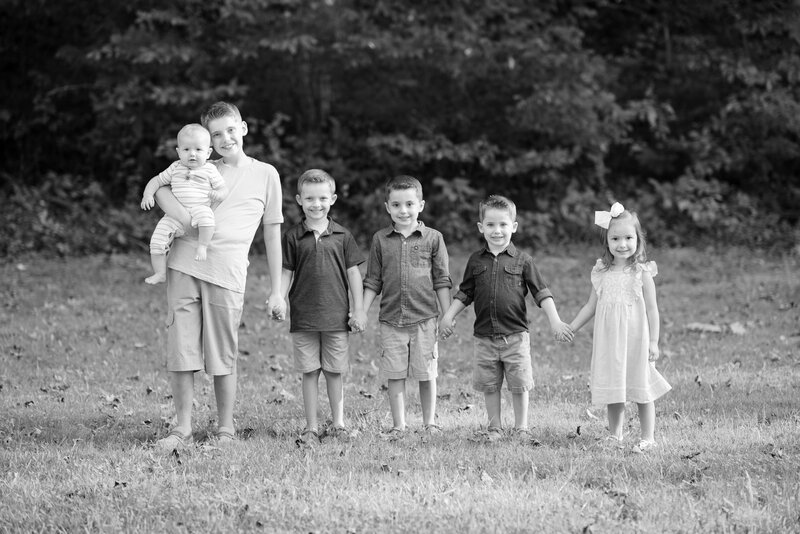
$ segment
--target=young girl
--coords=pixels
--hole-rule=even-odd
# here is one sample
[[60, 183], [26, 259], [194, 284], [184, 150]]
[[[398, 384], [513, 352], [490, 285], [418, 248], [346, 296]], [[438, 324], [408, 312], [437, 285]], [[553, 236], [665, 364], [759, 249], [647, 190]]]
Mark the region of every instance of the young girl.
[[637, 402], [641, 431], [641, 440], [633, 450], [643, 452], [656, 446], [654, 438], [655, 416], [654, 401], [672, 388], [656, 369], [654, 362], [659, 356], [659, 315], [653, 278], [658, 273], [655, 262], [646, 262], [644, 235], [637, 214], [624, 209], [621, 204], [615, 203], [609, 212], [595, 212], [595, 224], [601, 227], [604, 250], [591, 272], [592, 289], [588, 300], [569, 325], [575, 333], [594, 316], [594, 332], [591, 367], [591, 392], [593, 404], [606, 404], [611, 438], [620, 443], [623, 439], [625, 401]]

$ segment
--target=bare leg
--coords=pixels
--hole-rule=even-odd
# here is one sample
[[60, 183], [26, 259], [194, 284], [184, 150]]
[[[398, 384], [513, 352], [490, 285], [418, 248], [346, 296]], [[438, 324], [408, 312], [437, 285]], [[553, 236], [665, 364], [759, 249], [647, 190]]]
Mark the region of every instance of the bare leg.
[[423, 425], [435, 424], [436, 408], [437, 398], [436, 400], [437, 390], [437, 384], [435, 379], [431, 380], [419, 382], [419, 392], [421, 404], [423, 420]]
[[520, 393], [513, 393], [512, 398], [515, 420], [515, 429], [528, 429], [528, 418], [529, 396], [529, 392], [527, 391]]
[[320, 369], [303, 374], [302, 384], [303, 399], [306, 421], [306, 428], [316, 432], [318, 429], [318, 385]]
[[166, 281], [167, 259], [166, 254], [151, 254], [151, 263], [154, 274], [145, 279], [146, 283], [155, 285]]
[[502, 428], [501, 413], [501, 391], [495, 391], [493, 392], [488, 392], [484, 393], [486, 409], [487, 411], [489, 428], [495, 428], [500, 429]]
[[405, 393], [406, 379], [388, 379], [388, 392], [393, 421], [393, 427], [404, 431], [406, 426], [405, 417]]
[[343, 381], [342, 374], [323, 371], [326, 380], [327, 392], [331, 410], [332, 427], [339, 428], [344, 427], [343, 402]]
[[640, 422], [641, 439], [647, 441], [654, 441], [655, 411], [653, 402], [650, 403], [638, 404], [638, 411]]
[[176, 410], [177, 424], [175, 429], [180, 431], [184, 436], [190, 434], [192, 430], [192, 413], [194, 382], [194, 371], [180, 371], [178, 372], [170, 372], [170, 379], [174, 405]]
[[607, 414], [609, 426], [609, 430], [613, 436], [620, 440], [623, 438], [623, 428], [625, 409], [625, 403], [616, 403], [607, 405]]
[[199, 236], [195, 259], [197, 261], [205, 261], [207, 258], [207, 249], [213, 236], [215, 228], [214, 226], [200, 226], [198, 228]]
[[237, 386], [237, 372], [235, 366], [231, 374], [214, 376], [215, 395], [217, 404], [218, 422], [219, 427], [229, 429], [233, 432], [235, 428], [233, 415]]

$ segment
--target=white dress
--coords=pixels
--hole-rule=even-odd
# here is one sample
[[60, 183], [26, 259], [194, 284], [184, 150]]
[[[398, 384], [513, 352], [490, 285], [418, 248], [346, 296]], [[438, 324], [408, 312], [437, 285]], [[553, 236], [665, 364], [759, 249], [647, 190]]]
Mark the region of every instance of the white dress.
[[642, 287], [642, 272], [646, 270], [654, 277], [658, 273], [655, 262], [634, 265], [622, 271], [605, 271], [602, 261], [598, 260], [591, 272], [591, 281], [598, 298], [594, 321], [593, 344], [590, 386], [593, 404], [609, 404], [626, 402], [649, 403], [665, 394], [672, 388], [648, 359], [650, 335]]

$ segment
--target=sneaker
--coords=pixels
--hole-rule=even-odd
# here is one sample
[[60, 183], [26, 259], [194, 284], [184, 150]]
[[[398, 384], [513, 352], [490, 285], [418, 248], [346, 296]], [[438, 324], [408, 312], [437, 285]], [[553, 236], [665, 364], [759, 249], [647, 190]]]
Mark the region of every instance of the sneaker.
[[652, 440], [641, 440], [637, 445], [633, 447], [632, 452], [639, 454], [642, 454], [657, 447], [656, 441]]
[[162, 450], [171, 451], [176, 449], [188, 447], [194, 443], [194, 439], [192, 433], [190, 432], [184, 436], [176, 427], [164, 438], [158, 440], [155, 445]]

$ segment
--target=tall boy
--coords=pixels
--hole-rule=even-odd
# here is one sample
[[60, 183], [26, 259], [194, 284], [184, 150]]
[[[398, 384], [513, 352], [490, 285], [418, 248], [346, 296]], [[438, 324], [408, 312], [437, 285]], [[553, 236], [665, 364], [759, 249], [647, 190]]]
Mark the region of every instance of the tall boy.
[[[235, 399], [239, 325], [243, 308], [249, 250], [259, 224], [263, 225], [267, 259], [271, 283], [267, 310], [276, 315], [283, 314], [285, 307], [280, 288], [281, 272], [280, 225], [283, 221], [281, 184], [276, 168], [246, 155], [242, 145], [248, 128], [236, 105], [217, 101], [201, 115], [201, 124], [209, 130], [213, 147], [222, 158], [214, 161], [228, 186], [229, 194], [215, 209], [216, 227], [205, 262], [196, 262], [197, 232], [176, 239], [168, 255], [167, 287], [168, 309], [167, 325], [168, 329], [167, 365], [178, 422], [168, 436], [158, 441], [157, 446], [170, 450], [193, 442], [191, 419], [195, 372], [202, 370], [213, 376], [218, 415], [218, 428], [215, 435], [221, 445], [235, 440], [233, 413]], [[161, 187], [156, 196], [159, 207], [190, 229], [190, 215], [169, 190]]]
[[441, 320], [442, 335], [446, 338], [452, 334], [456, 316], [474, 301], [475, 306], [473, 387], [484, 394], [488, 420], [488, 440], [494, 440], [502, 437], [501, 410], [501, 392], [504, 376], [512, 396], [516, 432], [527, 437], [529, 392], [533, 386], [530, 341], [525, 297], [530, 292], [536, 304], [545, 311], [554, 334], [571, 340], [572, 334], [568, 325], [561, 321], [552, 296], [530, 255], [516, 248], [511, 241], [512, 234], [517, 231], [516, 206], [512, 201], [499, 195], [493, 195], [480, 203], [478, 228], [487, 243], [484, 247], [470, 256], [457, 294]]
[[[332, 422], [326, 433], [338, 437], [347, 437], [348, 433], [344, 424], [342, 374], [348, 370], [348, 321], [353, 324], [355, 330], [362, 330], [366, 320], [363, 304], [363, 289], [359, 265], [365, 260], [350, 232], [329, 218], [330, 207], [337, 199], [334, 179], [323, 170], [312, 169], [303, 173], [298, 180], [296, 200], [304, 212], [303, 220], [284, 234], [282, 244], [283, 254], [282, 288], [284, 300], [288, 293], [291, 325], [290, 329], [294, 350], [295, 369], [303, 375], [302, 388], [306, 425], [300, 436], [301, 441], [310, 444], [319, 442], [318, 409], [318, 386], [320, 371], [325, 375]], [[354, 302], [350, 311], [350, 296]]]
[[436, 396], [436, 379], [438, 372], [437, 318], [440, 312], [449, 308], [451, 283], [447, 250], [441, 233], [418, 222], [418, 215], [424, 208], [425, 203], [420, 182], [411, 176], [399, 176], [390, 180], [386, 187], [385, 207], [391, 217], [392, 225], [378, 231], [373, 236], [364, 284], [364, 310], [368, 311], [376, 295], [381, 294], [379, 320], [381, 347], [380, 367], [382, 376], [388, 379], [388, 392], [394, 427], [386, 434], [393, 439], [399, 437], [406, 430], [405, 411], [405, 391], [406, 377], [418, 380], [423, 419], [423, 428], [427, 431], [440, 431], [435, 422]]

